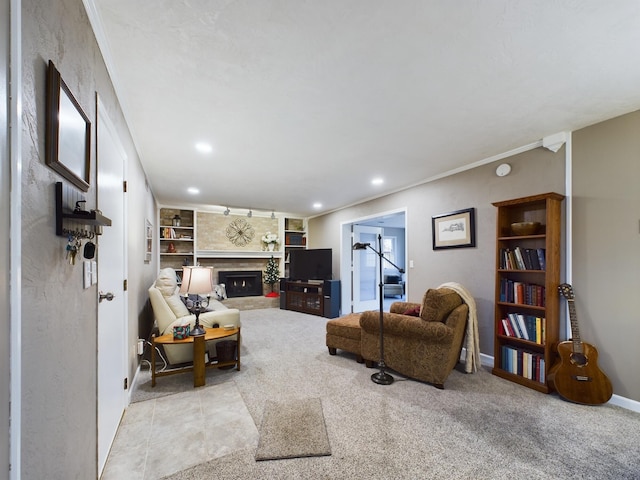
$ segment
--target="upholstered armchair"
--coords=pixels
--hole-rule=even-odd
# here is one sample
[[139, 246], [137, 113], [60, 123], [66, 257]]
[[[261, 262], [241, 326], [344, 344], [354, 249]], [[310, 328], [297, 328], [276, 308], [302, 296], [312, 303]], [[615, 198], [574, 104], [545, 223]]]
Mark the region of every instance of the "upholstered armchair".
[[[390, 308], [390, 312], [383, 313], [384, 359], [386, 365], [399, 373], [415, 379], [431, 383], [442, 390], [445, 381], [459, 359], [464, 338], [469, 309], [462, 299], [455, 291], [445, 288], [427, 290], [424, 296], [422, 304], [407, 302], [394, 302]], [[360, 315], [361, 339], [361, 354], [367, 366], [371, 366], [380, 359], [379, 311], [367, 311]]]
[[[195, 315], [191, 314], [178, 294], [178, 290], [176, 274], [174, 268], [166, 268], [161, 270], [157, 279], [148, 291], [155, 319], [160, 335], [173, 333], [173, 327], [190, 324], [193, 329], [195, 322]], [[221, 327], [227, 325], [240, 326], [240, 313], [238, 309], [230, 309], [218, 301], [212, 298], [205, 312], [201, 313], [199, 317], [200, 323], [204, 328], [211, 328], [216, 324]], [[182, 345], [163, 345], [169, 363], [174, 365], [193, 361], [193, 345], [189, 344]], [[219, 340], [208, 341], [206, 347], [211, 358], [215, 357], [215, 345]], [[223, 340], [237, 340], [236, 335]]]

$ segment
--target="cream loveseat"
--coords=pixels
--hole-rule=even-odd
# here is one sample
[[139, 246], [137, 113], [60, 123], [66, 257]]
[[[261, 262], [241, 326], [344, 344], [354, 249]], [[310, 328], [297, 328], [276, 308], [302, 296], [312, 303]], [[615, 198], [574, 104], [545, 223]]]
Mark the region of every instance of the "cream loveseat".
[[[188, 324], [193, 328], [196, 316], [191, 314], [180, 297], [178, 291], [176, 272], [172, 267], [161, 270], [157, 279], [148, 291], [157, 327], [160, 335], [173, 333], [173, 327]], [[240, 327], [240, 313], [238, 309], [230, 309], [212, 297], [206, 311], [200, 314], [200, 324], [206, 328], [211, 328], [216, 324], [221, 327], [232, 324], [236, 327]], [[169, 363], [174, 365], [188, 362], [192, 362], [193, 344], [185, 345], [165, 345], [164, 349]], [[215, 344], [220, 340], [207, 342], [207, 350], [211, 359], [216, 356]], [[225, 338], [225, 340], [237, 340], [236, 336]]]

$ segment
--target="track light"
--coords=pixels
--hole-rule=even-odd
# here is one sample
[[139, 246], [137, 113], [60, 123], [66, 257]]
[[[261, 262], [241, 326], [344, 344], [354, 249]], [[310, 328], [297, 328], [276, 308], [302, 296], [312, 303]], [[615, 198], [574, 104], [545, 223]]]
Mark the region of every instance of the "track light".
[[230, 208], [229, 210], [228, 206], [224, 212], [224, 215], [227, 216], [228, 216], [230, 212]]
[[272, 210], [271, 219], [275, 219], [276, 217], [275, 218], [275, 214]]
[[248, 214], [247, 215], [248, 218], [251, 218], [252, 216], [252, 210], [249, 210]]

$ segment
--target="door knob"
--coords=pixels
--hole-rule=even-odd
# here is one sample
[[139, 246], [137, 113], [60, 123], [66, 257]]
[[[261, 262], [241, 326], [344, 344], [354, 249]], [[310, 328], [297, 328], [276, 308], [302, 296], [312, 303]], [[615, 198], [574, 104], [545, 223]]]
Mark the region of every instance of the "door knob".
[[99, 302], [101, 302], [106, 299], [108, 301], [112, 301], [114, 298], [115, 297], [113, 293], [109, 292], [108, 291], [105, 295], [101, 290], [99, 293]]

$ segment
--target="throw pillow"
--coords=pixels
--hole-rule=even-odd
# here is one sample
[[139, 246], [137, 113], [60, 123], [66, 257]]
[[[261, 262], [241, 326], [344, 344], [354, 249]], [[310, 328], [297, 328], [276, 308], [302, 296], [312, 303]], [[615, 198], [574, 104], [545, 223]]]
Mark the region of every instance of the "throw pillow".
[[420, 315], [423, 320], [428, 321], [434, 321], [443, 322], [456, 307], [462, 304], [462, 299], [456, 292], [450, 289], [443, 288], [441, 289], [429, 289], [425, 294], [423, 298], [423, 302]]
[[172, 295], [175, 293], [177, 285], [177, 280], [175, 270], [172, 268], [165, 268], [160, 271], [157, 280], [156, 278], [155, 286], [162, 294], [165, 297]]
[[420, 316], [420, 306], [416, 306], [416, 307], [411, 308], [402, 313], [405, 315], [413, 316], [417, 317]]
[[222, 300], [227, 299], [226, 288], [224, 282], [223, 284], [219, 284], [214, 286], [213, 295], [217, 300]]

